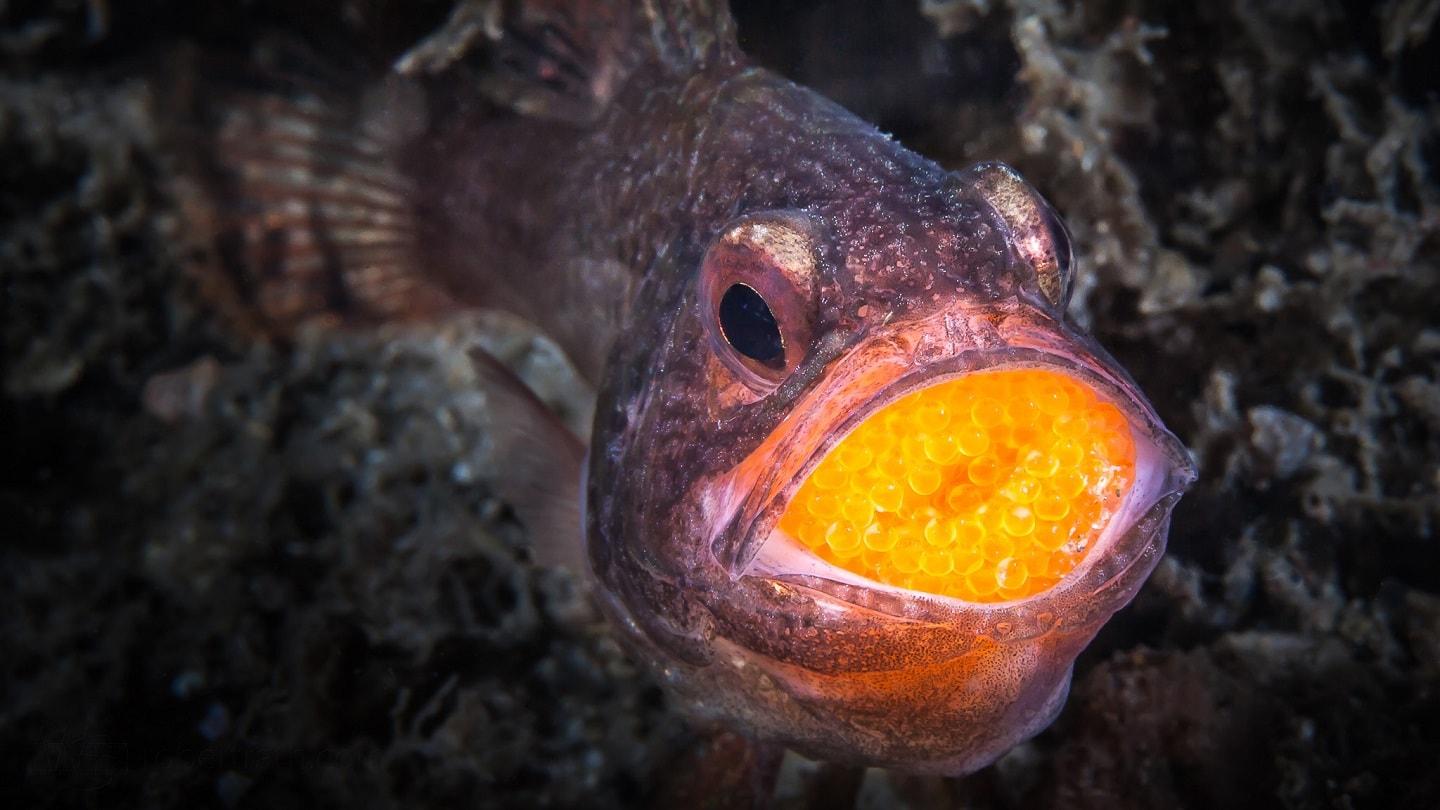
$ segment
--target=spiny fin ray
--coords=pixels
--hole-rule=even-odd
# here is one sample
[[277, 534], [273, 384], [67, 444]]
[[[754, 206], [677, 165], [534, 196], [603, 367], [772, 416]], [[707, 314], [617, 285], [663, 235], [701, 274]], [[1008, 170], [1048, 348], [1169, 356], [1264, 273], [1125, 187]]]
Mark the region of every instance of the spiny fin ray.
[[480, 87], [492, 101], [526, 115], [575, 123], [591, 121], [598, 117], [632, 71], [646, 63], [677, 74], [688, 73], [713, 60], [737, 58], [734, 25], [726, 3], [709, 0], [637, 0], [633, 2], [607, 2], [603, 0], [469, 0], [458, 5], [444, 25], [396, 61], [396, 70], [405, 75], [441, 73], [463, 59], [480, 67]]
[[492, 436], [492, 456], [504, 474], [491, 482], [501, 499], [511, 505], [529, 533], [535, 561], [543, 565], [568, 568], [574, 574], [583, 577], [588, 569], [581, 504], [584, 445], [534, 393], [494, 356], [477, 347], [468, 352], [495, 423], [506, 427]]

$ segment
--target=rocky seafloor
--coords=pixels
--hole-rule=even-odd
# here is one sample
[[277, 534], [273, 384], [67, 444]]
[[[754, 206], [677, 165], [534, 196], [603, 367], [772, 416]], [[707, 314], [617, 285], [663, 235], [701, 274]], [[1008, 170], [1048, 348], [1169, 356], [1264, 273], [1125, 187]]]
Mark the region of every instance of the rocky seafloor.
[[[445, 19], [447, 3], [263, 1], [218, 4], [0, 1], [0, 337], [0, 803], [7, 807], [608, 807], [655, 804], [699, 740], [588, 611], [572, 579], [529, 564], [524, 531], [487, 483], [505, 472], [492, 458], [487, 402], [463, 351], [478, 342], [504, 359], [571, 423], [582, 427], [592, 396], [550, 344], [508, 320], [476, 314], [433, 325], [308, 336], [290, 345], [257, 345], [226, 328], [182, 273], [184, 241], [156, 123], [163, 53], [186, 41], [233, 49], [276, 27], [383, 51], [415, 42]], [[1168, 555], [1132, 606], [1116, 616], [1078, 663], [1072, 697], [1056, 725], [981, 773], [955, 781], [786, 763], [773, 804], [784, 807], [1422, 807], [1440, 804], [1440, 344], [1440, 2], [1060, 2], [1046, 0], [802, 3], [737, 3], [742, 40], [757, 59], [830, 95], [948, 166], [995, 158], [1013, 162], [1067, 217], [1081, 262], [1072, 314], [1127, 366], [1198, 460], [1202, 477], [1176, 510]]]

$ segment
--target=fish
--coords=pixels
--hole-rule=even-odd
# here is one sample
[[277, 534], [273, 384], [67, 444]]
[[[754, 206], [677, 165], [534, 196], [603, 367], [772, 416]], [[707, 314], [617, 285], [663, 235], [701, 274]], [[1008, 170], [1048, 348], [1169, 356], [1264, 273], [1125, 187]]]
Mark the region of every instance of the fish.
[[200, 235], [192, 267], [201, 295], [241, 330], [278, 341], [321, 330], [431, 321], [473, 309], [503, 310], [530, 321], [560, 347], [598, 396], [588, 443], [573, 435], [492, 356], [472, 352], [498, 414], [497, 457], [511, 460], [495, 484], [526, 524], [538, 562], [572, 569], [629, 649], [689, 717], [818, 759], [953, 776], [973, 772], [1050, 725], [1065, 701], [1076, 657], [1142, 586], [1164, 551], [1171, 511], [1197, 473], [1190, 457], [1122, 367], [1066, 314], [1077, 263], [1064, 220], [1013, 168], [994, 161], [949, 171], [819, 95], [748, 61], [726, 4], [703, 0], [460, 2], [442, 27], [372, 75], [334, 69], [293, 42], [261, 46], [242, 80], [210, 81], [202, 58], [175, 73], [192, 86], [172, 94], [187, 134], [176, 182], [189, 232]]

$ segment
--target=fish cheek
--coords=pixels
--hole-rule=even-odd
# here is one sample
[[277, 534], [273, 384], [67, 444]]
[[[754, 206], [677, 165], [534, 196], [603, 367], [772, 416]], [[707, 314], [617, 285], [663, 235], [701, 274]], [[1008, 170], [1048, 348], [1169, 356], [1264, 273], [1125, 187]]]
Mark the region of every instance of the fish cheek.
[[748, 384], [727, 364], [721, 360], [720, 353], [712, 347], [706, 356], [706, 376], [712, 383], [709, 389], [709, 412], [712, 417], [720, 418], [741, 408], [755, 404], [764, 397]]

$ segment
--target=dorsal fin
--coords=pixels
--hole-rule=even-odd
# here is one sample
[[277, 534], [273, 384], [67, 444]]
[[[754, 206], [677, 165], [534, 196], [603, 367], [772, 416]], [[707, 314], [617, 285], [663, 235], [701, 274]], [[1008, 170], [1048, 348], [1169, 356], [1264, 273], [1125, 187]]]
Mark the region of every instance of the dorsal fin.
[[738, 53], [727, 3], [702, 0], [611, 2], [604, 0], [468, 0], [458, 5], [444, 25], [397, 61], [396, 68], [401, 74], [439, 73], [462, 61], [479, 66], [481, 88], [492, 101], [529, 116], [582, 123], [598, 116], [634, 69], [649, 62], [675, 74], [693, 70], [713, 60], [734, 58]]
[[637, 5], [642, 7], [649, 31], [650, 44], [664, 65], [675, 71], [689, 70], [717, 59], [735, 58], [738, 53], [733, 19], [730, 12], [728, 0], [642, 0]]

